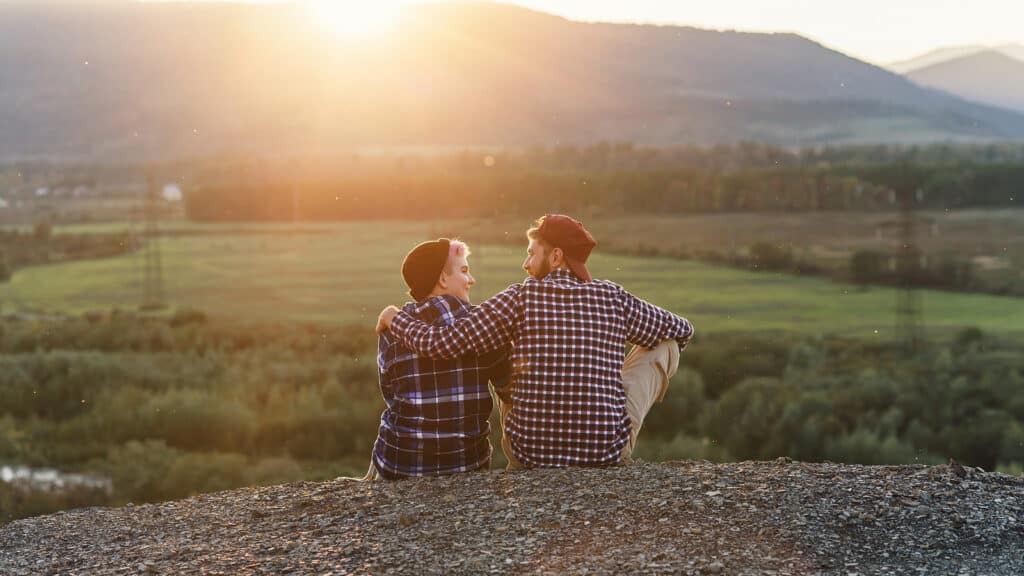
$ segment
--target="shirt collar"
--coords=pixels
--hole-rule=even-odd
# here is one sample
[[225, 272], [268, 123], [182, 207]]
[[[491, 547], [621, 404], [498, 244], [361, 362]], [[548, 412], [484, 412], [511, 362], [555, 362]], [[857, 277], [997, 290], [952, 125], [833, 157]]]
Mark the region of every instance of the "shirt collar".
[[567, 283], [581, 283], [580, 279], [570, 269], [560, 268], [551, 272], [540, 281], [544, 282]]
[[453, 324], [457, 315], [469, 310], [471, 305], [454, 296], [443, 294], [431, 297], [421, 302], [408, 302], [403, 307], [403, 311], [427, 323], [440, 324]]

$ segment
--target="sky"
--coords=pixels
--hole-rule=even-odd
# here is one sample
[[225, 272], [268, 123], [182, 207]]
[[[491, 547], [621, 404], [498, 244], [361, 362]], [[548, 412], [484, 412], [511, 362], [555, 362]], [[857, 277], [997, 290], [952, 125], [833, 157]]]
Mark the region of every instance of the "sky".
[[[702, 28], [764, 32], [794, 32], [856, 58], [881, 65], [916, 57], [937, 48], [966, 45], [983, 45], [1024, 44], [1024, 0], [504, 0], [506, 2], [564, 16], [574, 20], [687, 25]], [[426, 0], [332, 0], [336, 4], [356, 7], [385, 3], [395, 4], [421, 2]], [[264, 3], [277, 0], [246, 0]]]

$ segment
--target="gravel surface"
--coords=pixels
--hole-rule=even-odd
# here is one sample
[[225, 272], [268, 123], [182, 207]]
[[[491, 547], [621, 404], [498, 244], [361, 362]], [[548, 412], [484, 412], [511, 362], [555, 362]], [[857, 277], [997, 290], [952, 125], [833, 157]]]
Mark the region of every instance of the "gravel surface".
[[0, 527], [0, 574], [345, 574], [349, 573], [468, 574], [740, 574], [779, 575], [810, 574], [1024, 574], [1024, 479], [956, 466], [867, 466], [797, 463], [783, 460], [713, 465], [706, 462], [639, 463], [608, 468], [483, 473], [391, 483], [323, 482], [240, 489], [161, 504], [78, 510], [23, 520]]

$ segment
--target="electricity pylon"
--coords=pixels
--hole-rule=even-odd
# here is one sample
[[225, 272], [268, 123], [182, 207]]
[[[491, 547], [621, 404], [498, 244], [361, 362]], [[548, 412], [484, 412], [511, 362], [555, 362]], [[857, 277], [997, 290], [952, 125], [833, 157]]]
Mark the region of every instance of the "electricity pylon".
[[897, 259], [897, 275], [899, 284], [897, 294], [896, 335], [903, 343], [908, 354], [912, 354], [918, 351], [922, 343], [921, 324], [922, 310], [920, 293], [914, 285], [919, 281], [923, 267], [921, 250], [916, 246], [915, 212], [917, 204], [922, 198], [922, 189], [913, 186], [899, 188], [895, 192], [900, 204], [899, 237], [900, 244]]
[[160, 310], [165, 308], [163, 276], [162, 271], [162, 260], [159, 229], [159, 193], [154, 183], [154, 179], [151, 174], [147, 179], [143, 212], [145, 224], [143, 235], [144, 240], [143, 251], [143, 291], [140, 309], [145, 311]]

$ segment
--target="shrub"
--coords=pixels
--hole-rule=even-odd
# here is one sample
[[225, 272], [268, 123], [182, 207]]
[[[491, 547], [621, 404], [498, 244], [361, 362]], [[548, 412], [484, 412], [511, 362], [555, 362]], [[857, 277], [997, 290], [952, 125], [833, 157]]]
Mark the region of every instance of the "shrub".
[[889, 273], [887, 269], [888, 256], [876, 251], [859, 250], [854, 252], [850, 257], [849, 262], [849, 268], [851, 279], [854, 283], [865, 284], [880, 282], [889, 278]]
[[999, 462], [1024, 462], [1024, 424], [1018, 421], [1012, 421], [1003, 431], [999, 452]]
[[169, 390], [153, 398], [145, 405], [139, 407], [140, 417], [148, 421], [152, 436], [164, 440], [170, 446], [184, 450], [197, 450], [245, 451], [250, 447], [257, 426], [255, 417], [246, 406], [220, 398], [202, 390], [192, 389]]
[[[170, 497], [166, 491], [165, 481], [171, 468], [180, 456], [182, 452], [168, 446], [161, 440], [148, 440], [144, 441], [132, 441], [110, 448], [105, 459], [93, 462], [88, 468], [94, 472], [109, 477], [112, 481], [117, 501], [122, 503], [128, 501], [140, 502], [157, 501]], [[191, 487], [184, 487], [187, 491]]]
[[662, 403], [654, 405], [643, 423], [642, 438], [658, 437], [665, 440], [674, 438], [683, 433], [698, 434], [700, 429], [700, 417], [705, 407], [704, 385], [703, 378], [694, 370], [682, 367], [672, 379], [668, 390]]
[[829, 460], [841, 462], [864, 464], [903, 464], [912, 462], [927, 463], [937, 463], [942, 460], [935, 456], [920, 452], [908, 443], [900, 440], [893, 435], [882, 436], [872, 430], [858, 429], [851, 433], [832, 440], [827, 443], [826, 455]]
[[788, 270], [793, 267], [793, 254], [790, 248], [772, 242], [760, 241], [750, 246], [749, 250], [751, 263], [755, 265], [758, 269], [781, 271]]
[[261, 460], [247, 469], [245, 475], [246, 485], [272, 485], [296, 481], [304, 479], [304, 472], [301, 466], [290, 457], [274, 457]]
[[33, 489], [26, 486], [17, 486], [0, 482], [0, 525], [17, 519], [52, 513], [62, 510], [92, 506], [107, 505], [109, 501], [109, 497], [104, 490], [79, 487], [67, 489], [57, 492]]
[[786, 384], [774, 378], [748, 378], [722, 395], [707, 415], [706, 430], [711, 437], [719, 440], [724, 448], [735, 457], [742, 459], [768, 458], [786, 455], [786, 441], [777, 434], [785, 405], [791, 401], [792, 392]]
[[169, 467], [165, 476], [160, 483], [160, 495], [166, 499], [175, 499], [203, 493], [232, 489], [246, 485], [246, 457], [240, 454], [228, 453], [182, 453]]
[[642, 434], [638, 439], [636, 448], [633, 454], [635, 458], [651, 461], [687, 460], [707, 460], [720, 462], [732, 460], [732, 456], [714, 440], [707, 438], [697, 438], [681, 433], [667, 440], [660, 438], [649, 438]]

